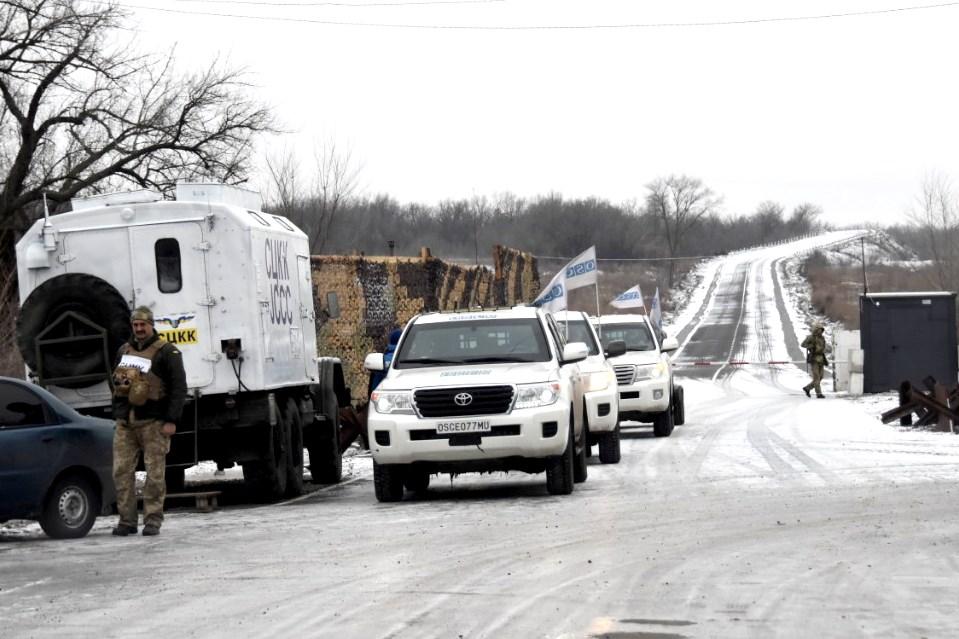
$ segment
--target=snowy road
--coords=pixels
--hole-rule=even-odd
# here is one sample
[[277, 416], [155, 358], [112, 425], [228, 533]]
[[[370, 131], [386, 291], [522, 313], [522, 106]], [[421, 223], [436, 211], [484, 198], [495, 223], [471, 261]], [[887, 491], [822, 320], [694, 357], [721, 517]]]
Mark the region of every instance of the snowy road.
[[[567, 497], [547, 496], [542, 476], [502, 475], [435, 480], [426, 499], [379, 505], [373, 495], [368, 457], [352, 460], [352, 480], [284, 505], [225, 509], [211, 514], [172, 512], [159, 538], [112, 538], [106, 517], [86, 539], [65, 543], [28, 535], [0, 540], [0, 635], [13, 637], [280, 636], [356, 638], [561, 637], [646, 638], [650, 637], [953, 636], [958, 615], [952, 610], [959, 581], [959, 518], [954, 500], [959, 496], [959, 438], [949, 434], [909, 431], [882, 425], [866, 402], [837, 398], [809, 400], [797, 390], [806, 379], [797, 367], [716, 366], [710, 370], [686, 369], [687, 423], [662, 440], [645, 428], [624, 433], [622, 463], [606, 466], [591, 458], [588, 481]], [[684, 345], [678, 359], [789, 359], [789, 305], [778, 290], [774, 261], [802, 247], [786, 246], [729, 257], [707, 268], [700, 295], [675, 331]]]

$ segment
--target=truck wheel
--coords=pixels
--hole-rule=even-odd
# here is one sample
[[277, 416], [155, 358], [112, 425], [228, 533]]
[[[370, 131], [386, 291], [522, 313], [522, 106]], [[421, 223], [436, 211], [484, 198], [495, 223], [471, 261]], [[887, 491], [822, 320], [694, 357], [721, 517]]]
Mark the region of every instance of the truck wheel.
[[599, 458], [602, 464], [617, 464], [621, 459], [621, 449], [620, 428], [618, 423], [612, 432], [604, 433], [599, 440]]
[[331, 484], [339, 483], [342, 477], [342, 455], [339, 445], [339, 411], [336, 395], [331, 385], [323, 387], [321, 413], [326, 417], [323, 424], [314, 423], [311, 436], [307, 443], [310, 457], [310, 470], [314, 483]]
[[402, 500], [404, 491], [402, 466], [394, 465], [385, 465], [379, 464], [374, 461], [373, 467], [375, 495], [378, 501], [383, 502], [396, 502]]
[[40, 526], [49, 537], [56, 538], [79, 538], [85, 536], [92, 527], [100, 508], [100, 497], [89, 481], [81, 477], [74, 476], [60, 479], [54, 486], [45, 500], [40, 520]]
[[165, 470], [165, 479], [166, 489], [168, 493], [182, 492], [185, 485], [185, 467], [167, 467]]
[[410, 468], [405, 474], [403, 482], [405, 489], [413, 493], [422, 493], [427, 491], [431, 478], [429, 472]]
[[575, 447], [574, 434], [572, 423], [573, 416], [571, 412], [570, 419], [568, 443], [564, 451], [560, 456], [548, 459], [546, 469], [546, 480], [548, 493], [555, 495], [567, 495], [572, 493], [574, 488], [573, 473], [573, 452]]
[[[23, 303], [17, 321], [17, 345], [24, 360], [31, 370], [39, 371], [35, 342], [36, 337], [66, 312], [71, 311], [105, 329], [107, 334], [107, 356], [112, 358], [119, 348], [130, 336], [130, 310], [124, 297], [109, 283], [95, 276], [79, 273], [68, 273], [46, 280], [32, 292]], [[103, 373], [105, 379], [112, 368], [112, 361], [104, 361], [103, 344], [95, 340], [85, 340], [60, 347], [56, 352], [46, 351], [42, 373], [45, 378], [74, 376]], [[74, 320], [68, 319], [61, 326], [63, 334], [56, 330], [46, 338], [70, 337], [74, 328], [89, 333], [89, 328]], [[96, 384], [101, 380], [94, 379], [85, 381], [60, 384], [66, 387], [80, 388]]]
[[287, 479], [286, 496], [291, 497], [301, 496], [304, 492], [304, 480], [303, 476], [304, 468], [302, 417], [300, 413], [298, 404], [293, 398], [288, 398], [284, 414], [285, 420], [289, 425], [289, 457], [287, 469]]
[[674, 388], [672, 401], [674, 425], [679, 426], [685, 423], [684, 391], [682, 386], [677, 385]]
[[286, 494], [289, 454], [289, 433], [288, 422], [280, 415], [275, 426], [271, 428], [266, 424], [268, 431], [268, 444], [259, 460], [242, 464], [245, 480], [252, 485], [253, 489], [263, 499], [267, 501], [275, 501], [280, 499]]
[[673, 430], [674, 426], [673, 411], [671, 406], [664, 411], [655, 415], [653, 423], [653, 429], [655, 437], [669, 437]]

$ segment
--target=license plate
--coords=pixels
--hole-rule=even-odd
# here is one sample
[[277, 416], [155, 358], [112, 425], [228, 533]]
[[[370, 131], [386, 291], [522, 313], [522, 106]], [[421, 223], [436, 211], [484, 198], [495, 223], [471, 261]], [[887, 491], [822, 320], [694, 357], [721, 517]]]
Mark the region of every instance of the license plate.
[[437, 434], [475, 433], [480, 432], [490, 432], [491, 426], [489, 420], [464, 420], [466, 421], [444, 422], [437, 423], [436, 430]]

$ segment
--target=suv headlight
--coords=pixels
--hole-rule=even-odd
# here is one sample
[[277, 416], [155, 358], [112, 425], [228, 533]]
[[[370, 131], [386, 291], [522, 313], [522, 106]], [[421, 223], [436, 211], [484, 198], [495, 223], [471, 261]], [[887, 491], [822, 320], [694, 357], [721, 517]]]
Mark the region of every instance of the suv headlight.
[[614, 373], [607, 371], [600, 371], [585, 375], [585, 392], [592, 392], [604, 390], [611, 385], [616, 385], [617, 381]]
[[657, 379], [663, 376], [667, 371], [667, 365], [662, 360], [657, 363], [652, 365], [638, 366], [636, 368], [636, 380]]
[[371, 395], [371, 402], [377, 413], [388, 414], [394, 413], [405, 414], [414, 414], [412, 403], [412, 394], [408, 391], [385, 391], [375, 390]]
[[556, 402], [560, 394], [560, 385], [556, 382], [547, 382], [549, 383], [526, 384], [520, 384], [516, 386], [516, 398], [514, 404], [514, 409], [520, 409], [531, 408], [550, 405]]

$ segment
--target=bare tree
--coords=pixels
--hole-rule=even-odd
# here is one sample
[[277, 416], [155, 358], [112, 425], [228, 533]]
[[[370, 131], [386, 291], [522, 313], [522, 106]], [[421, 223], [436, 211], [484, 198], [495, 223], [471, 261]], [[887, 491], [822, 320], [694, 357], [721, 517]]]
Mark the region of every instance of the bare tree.
[[758, 226], [760, 236], [759, 240], [762, 245], [775, 238], [776, 234], [780, 233], [784, 225], [784, 207], [780, 204], [771, 200], [767, 200], [759, 204], [754, 215], [755, 222]]
[[179, 76], [174, 70], [174, 55], [131, 55], [123, 45], [110, 45], [110, 40], [123, 26], [127, 13], [115, 2], [85, 2], [81, 0], [0, 0], [0, 140], [0, 221], [22, 226], [45, 194], [54, 202], [64, 202], [84, 191], [99, 191], [124, 183], [167, 191], [184, 178], [204, 178], [236, 183], [244, 181], [250, 169], [251, 143], [255, 134], [274, 129], [269, 110], [244, 96], [245, 87], [241, 72], [221, 69], [217, 62], [193, 75]]
[[354, 164], [351, 150], [339, 150], [335, 142], [329, 140], [316, 151], [315, 156], [317, 173], [314, 191], [312, 212], [313, 222], [310, 238], [311, 246], [315, 252], [321, 253], [329, 235], [329, 231], [333, 224], [336, 216], [346, 201], [353, 196], [357, 188], [360, 167]]
[[[156, 55], [131, 54], [130, 43], [111, 44], [122, 31], [127, 14], [115, 1], [51, 0], [0, 0], [0, 274], [0, 350], [11, 352], [17, 286], [14, 250], [15, 239], [41, 211], [44, 194], [55, 207], [84, 192], [100, 192], [126, 185], [169, 191], [182, 179], [211, 179], [238, 184], [247, 178], [254, 135], [274, 128], [269, 110], [244, 96], [247, 88], [239, 71], [221, 69], [216, 61], [198, 73], [183, 76], [174, 71], [174, 54]], [[0, 363], [9, 366], [9, 356]]]
[[478, 196], [474, 195], [471, 199], [468, 206], [468, 214], [470, 218], [473, 238], [474, 258], [475, 263], [479, 265], [479, 237], [480, 231], [488, 222], [492, 217], [494, 212], [494, 208], [485, 196]]
[[954, 287], [959, 275], [959, 248], [956, 243], [959, 239], [959, 211], [955, 194], [950, 180], [941, 174], [930, 174], [925, 177], [915, 206], [908, 214], [909, 220], [923, 231], [932, 257], [936, 281], [934, 284], [941, 290], [949, 290]]
[[269, 210], [288, 218], [305, 232], [309, 238], [311, 251], [318, 254], [323, 252], [333, 229], [335, 219], [354, 195], [358, 184], [359, 167], [354, 164], [350, 151], [341, 152], [332, 140], [314, 149], [315, 171], [309, 187], [304, 187], [304, 179], [294, 152], [289, 148], [265, 158], [269, 181], [266, 190]]
[[[685, 237], [706, 215], [717, 211], [722, 199], [704, 186], [701, 180], [683, 175], [671, 175], [665, 178], [660, 178], [646, 185], [650, 192], [645, 199], [648, 213], [655, 215], [661, 225], [670, 258], [674, 258], [679, 256]], [[674, 261], [670, 260], [670, 266], [668, 270], [668, 285], [672, 287], [675, 271]]]
[[793, 210], [787, 222], [788, 229], [794, 234], [803, 234], [808, 233], [816, 227], [819, 218], [823, 212], [821, 207], [813, 203], [805, 202], [796, 206]]
[[269, 180], [265, 190], [265, 198], [272, 212], [290, 219], [299, 225], [298, 214], [298, 208], [303, 197], [301, 191], [299, 169], [294, 153], [290, 149], [285, 149], [281, 152], [268, 155], [265, 162]]

